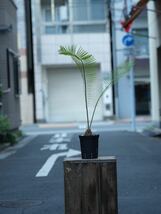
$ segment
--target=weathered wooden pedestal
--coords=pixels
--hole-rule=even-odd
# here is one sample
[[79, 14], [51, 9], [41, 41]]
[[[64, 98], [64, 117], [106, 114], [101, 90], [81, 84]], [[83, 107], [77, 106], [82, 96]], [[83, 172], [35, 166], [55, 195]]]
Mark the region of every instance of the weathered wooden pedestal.
[[117, 186], [116, 161], [115, 157], [102, 157], [98, 159], [93, 159], [87, 160], [89, 159], [73, 158], [65, 159], [64, 163], [65, 195], [65, 214], [118, 214], [117, 203]]

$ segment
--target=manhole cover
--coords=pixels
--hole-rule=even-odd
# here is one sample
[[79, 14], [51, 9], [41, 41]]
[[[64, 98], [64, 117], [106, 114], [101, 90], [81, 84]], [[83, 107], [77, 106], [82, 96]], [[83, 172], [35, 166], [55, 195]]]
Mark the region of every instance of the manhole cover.
[[35, 206], [40, 206], [38, 205], [42, 204], [42, 201], [36, 200], [9, 200], [7, 201], [0, 201], [0, 207], [13, 208], [23, 208]]

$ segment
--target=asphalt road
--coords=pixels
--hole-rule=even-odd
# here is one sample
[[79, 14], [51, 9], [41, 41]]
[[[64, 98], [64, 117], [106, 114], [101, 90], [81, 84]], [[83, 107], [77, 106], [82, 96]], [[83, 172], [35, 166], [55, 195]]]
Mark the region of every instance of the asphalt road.
[[[33, 136], [28, 139], [24, 139], [22, 143], [18, 144], [16, 147], [10, 148], [0, 153], [0, 214], [64, 214], [64, 198], [63, 175], [63, 160], [67, 155], [71, 156], [79, 153], [79, 142], [76, 134], [68, 133], [56, 133], [49, 135]], [[124, 131], [118, 132], [101, 132], [99, 150], [99, 155], [104, 156], [108, 155], [116, 156], [117, 160], [118, 200], [119, 210], [119, 214], [161, 214], [161, 139], [146, 137], [137, 133]]]

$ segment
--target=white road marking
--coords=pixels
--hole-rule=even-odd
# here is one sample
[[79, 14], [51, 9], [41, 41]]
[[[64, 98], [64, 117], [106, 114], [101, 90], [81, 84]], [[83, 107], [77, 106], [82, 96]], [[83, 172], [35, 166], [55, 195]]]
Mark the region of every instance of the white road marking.
[[65, 141], [66, 142], [70, 142], [71, 140], [72, 139], [67, 136], [67, 133], [63, 132], [65, 133], [58, 133], [54, 135], [50, 138], [49, 143], [61, 143]]
[[51, 155], [47, 160], [43, 166], [38, 172], [36, 175], [36, 177], [44, 177], [48, 176], [49, 173], [52, 168], [53, 167], [55, 163], [58, 158], [64, 156], [69, 157], [76, 156], [80, 154], [80, 151], [75, 150], [71, 149], [68, 150], [68, 151], [56, 154]]
[[46, 150], [56, 150], [59, 144], [54, 144], [52, 145], [45, 145], [40, 149], [41, 151]]
[[45, 145], [40, 149], [41, 151], [46, 150], [54, 151], [55, 150], [67, 150], [68, 149], [67, 144], [54, 144], [50, 145]]
[[67, 144], [59, 144], [58, 149], [59, 150], [67, 150], [68, 149]]
[[66, 142], [70, 142], [72, 140], [68, 138], [61, 138], [55, 139], [51, 138], [49, 141], [49, 143], [61, 143], [65, 141]]
[[67, 133], [62, 133], [62, 137], [65, 138], [67, 138]]
[[59, 138], [60, 136], [60, 134], [58, 133], [54, 135], [55, 138]]

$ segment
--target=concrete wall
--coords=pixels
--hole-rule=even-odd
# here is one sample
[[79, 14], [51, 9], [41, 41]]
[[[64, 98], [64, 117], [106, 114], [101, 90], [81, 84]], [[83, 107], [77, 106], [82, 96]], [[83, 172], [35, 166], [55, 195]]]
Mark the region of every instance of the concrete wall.
[[149, 39], [150, 59], [150, 66], [151, 94], [151, 112], [152, 120], [154, 124], [159, 125], [160, 121], [160, 113], [159, 96], [160, 92], [159, 91], [159, 87], [158, 60], [159, 60], [157, 54], [157, 49], [160, 45], [160, 14], [153, 11], [159, 10], [160, 6], [160, 1], [156, 1], [156, 3], [152, 1], [151, 0], [148, 4], [148, 10], [149, 8], [148, 15], [148, 19], [149, 33], [149, 37], [153, 38], [154, 39]]
[[[58, 48], [59, 50], [60, 45], [69, 46], [70, 44], [74, 44], [80, 46], [85, 50], [86, 50], [94, 56], [98, 64], [99, 63], [100, 64], [102, 76], [102, 79], [105, 78], [111, 74], [111, 60], [110, 45], [109, 40], [110, 42], [109, 34], [107, 33], [96, 33], [88, 34], [82, 33], [84, 34], [72, 34], [72, 38], [70, 34], [64, 35], [44, 35], [41, 37], [41, 41], [42, 53], [41, 51], [42, 64], [43, 66], [47, 65], [48, 66], [64, 64], [69, 64], [73, 63], [71, 59], [67, 57], [60, 56], [58, 53]], [[103, 101], [104, 105], [104, 110], [103, 115], [104, 117], [113, 115], [112, 96], [112, 91], [110, 87], [104, 95]], [[106, 106], [108, 106], [108, 109], [106, 109]]]
[[[35, 77], [36, 99], [36, 116], [38, 121], [41, 121], [45, 119], [44, 117], [43, 96], [43, 91], [45, 87], [43, 79], [43, 71], [42, 67], [48, 66], [52, 66], [71, 63], [71, 61], [67, 57], [59, 56], [58, 53], [58, 49], [60, 45], [66, 45], [75, 44], [83, 48], [93, 54], [97, 62], [101, 65], [101, 69], [102, 79], [105, 79], [111, 72], [111, 62], [110, 43], [109, 32], [103, 33], [88, 33], [90, 34], [84, 33], [79, 34], [51, 35], [46, 35], [42, 33], [41, 24], [42, 24], [41, 19], [40, 0], [35, 0], [33, 3], [33, 27], [34, 49], [34, 55]], [[104, 106], [104, 117], [113, 116], [113, 111], [112, 90], [110, 89], [105, 93], [103, 98]], [[106, 108], [108, 107], [110, 106], [110, 109]]]
[[20, 124], [20, 100], [18, 95], [16, 94], [15, 89], [15, 85], [13, 69], [12, 63], [11, 62], [10, 71], [10, 88], [8, 88], [7, 64], [7, 59], [6, 52], [7, 48], [10, 49], [16, 53], [18, 53], [17, 48], [17, 18], [16, 14], [17, 10], [16, 6], [13, 1], [9, 0], [1, 0], [0, 3], [0, 26], [2, 30], [2, 27], [7, 27], [11, 26], [11, 28], [7, 31], [0, 31], [0, 81], [2, 84], [3, 90], [4, 92], [2, 100], [3, 105], [2, 108], [2, 113], [8, 116], [9, 119], [11, 123], [11, 128], [17, 128]]
[[[114, 25], [113, 34], [114, 51], [114, 56], [115, 60], [114, 62], [114, 66], [117, 67], [123, 63], [124, 63], [126, 59], [131, 58], [137, 58], [137, 56], [135, 53], [135, 43], [134, 46], [128, 47], [123, 44], [123, 38], [127, 33], [123, 31], [120, 23], [120, 19], [124, 20], [123, 13], [122, 15], [124, 5], [124, 1], [119, 1], [121, 2], [116, 2], [112, 5], [116, 9], [112, 11], [113, 15], [113, 21]], [[119, 81], [116, 88], [115, 89], [115, 95], [116, 117], [121, 118], [131, 118], [134, 112], [134, 107], [136, 107], [132, 104], [136, 101], [132, 98], [134, 97], [132, 90], [133, 90], [136, 74], [139, 68], [136, 64], [135, 68], [132, 68], [134, 76], [134, 82], [131, 81], [131, 77], [130, 73], [124, 77], [120, 80]], [[132, 25], [131, 30], [134, 29], [146, 29], [148, 25], [147, 24], [147, 17], [145, 12], [142, 13], [134, 22]], [[129, 11], [130, 9], [133, 1], [127, 1], [129, 7]], [[147, 70], [143, 73], [147, 72], [147, 75], [149, 75], [149, 71]], [[142, 56], [144, 61], [144, 57], [147, 58], [147, 56]], [[147, 78], [145, 74], [145, 77], [141, 77], [144, 78], [142, 79]]]
[[17, 7], [18, 7], [17, 11], [18, 23], [18, 46], [20, 58], [20, 63], [21, 81], [21, 93], [20, 100], [21, 112], [21, 116], [22, 124], [28, 124], [33, 123], [33, 99], [32, 94], [29, 94], [28, 91], [28, 85], [27, 80], [28, 82], [27, 75], [27, 62], [26, 43], [26, 35], [25, 16], [25, 10], [24, 1], [22, 0], [16, 0]]

